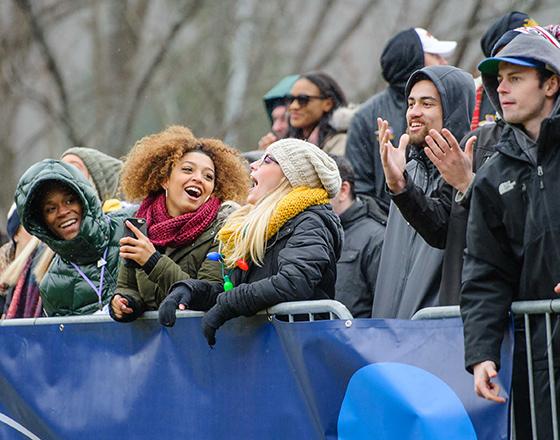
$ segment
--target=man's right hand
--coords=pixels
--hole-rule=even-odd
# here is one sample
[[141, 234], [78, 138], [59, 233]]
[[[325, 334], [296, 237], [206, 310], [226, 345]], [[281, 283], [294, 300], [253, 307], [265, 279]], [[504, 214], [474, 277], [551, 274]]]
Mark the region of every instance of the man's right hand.
[[497, 376], [496, 366], [493, 361], [483, 361], [473, 366], [474, 385], [475, 391], [477, 395], [491, 401], [499, 403], [506, 403], [506, 398], [499, 396], [500, 386], [492, 381], [491, 380]]
[[278, 138], [274, 133], [270, 132], [261, 137], [261, 138], [258, 143], [258, 149], [261, 150], [266, 150], [267, 147], [274, 142], [278, 140]]
[[119, 294], [115, 294], [112, 299], [110, 305], [114, 316], [118, 319], [122, 319], [125, 314], [129, 314], [133, 313], [133, 309], [129, 307], [128, 300], [120, 295]]
[[390, 140], [389, 122], [377, 117], [378, 131], [378, 135], [380, 154], [386, 181], [388, 187], [391, 192], [397, 194], [403, 191], [406, 186], [406, 181], [404, 175], [406, 164], [406, 151], [409, 141], [409, 135], [403, 134], [400, 139], [398, 148], [394, 148]]

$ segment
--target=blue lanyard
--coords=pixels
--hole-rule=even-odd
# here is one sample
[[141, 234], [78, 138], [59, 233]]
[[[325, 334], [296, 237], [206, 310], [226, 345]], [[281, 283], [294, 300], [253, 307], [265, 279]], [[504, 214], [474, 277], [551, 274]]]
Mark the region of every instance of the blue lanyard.
[[107, 263], [106, 259], [107, 255], [108, 247], [104, 251], [102, 258], [97, 262], [97, 267], [101, 266], [101, 272], [100, 277], [99, 288], [97, 288], [93, 282], [75, 263], [71, 262], [72, 266], [74, 267], [84, 280], [85, 280], [98, 296], [98, 302], [99, 310], [102, 310], [102, 304], [103, 286], [105, 270]]

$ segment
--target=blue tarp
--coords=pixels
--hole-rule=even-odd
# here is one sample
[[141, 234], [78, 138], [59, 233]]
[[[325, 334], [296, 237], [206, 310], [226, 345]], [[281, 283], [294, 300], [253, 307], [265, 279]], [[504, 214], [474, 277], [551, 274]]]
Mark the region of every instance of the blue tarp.
[[[119, 324], [115, 322], [36, 325], [0, 327], [0, 438], [83, 439], [137, 438], [256, 439], [452, 439], [507, 439], [507, 405], [493, 404], [473, 395], [473, 378], [463, 369], [463, 341], [461, 319], [417, 321], [382, 320], [324, 321], [290, 323], [258, 317], [238, 318], [228, 323], [217, 333], [217, 346], [210, 350], [201, 334], [199, 318], [183, 318], [172, 328], [163, 328], [154, 320], [141, 320], [131, 324]], [[512, 338], [507, 334], [503, 346], [500, 384], [509, 396], [512, 358]], [[26, 428], [32, 435], [20, 434]]]

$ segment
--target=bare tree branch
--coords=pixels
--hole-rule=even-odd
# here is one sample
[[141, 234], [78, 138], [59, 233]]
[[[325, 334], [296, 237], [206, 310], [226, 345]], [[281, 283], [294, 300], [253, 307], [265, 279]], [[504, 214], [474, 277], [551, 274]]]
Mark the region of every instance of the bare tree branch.
[[313, 25], [307, 34], [307, 38], [303, 43], [300, 50], [296, 55], [292, 70], [294, 72], [302, 73], [306, 61], [307, 61], [312, 48], [318, 39], [321, 29], [324, 28], [326, 19], [337, 0], [326, 0], [319, 9], [319, 14]]
[[83, 9], [87, 9], [91, 4], [93, 0], [58, 0], [58, 1], [50, 4], [40, 5], [38, 3], [35, 13], [36, 17], [41, 17], [42, 24], [46, 29], [66, 18]]
[[394, 34], [403, 29], [403, 23], [406, 23], [409, 18], [411, 9], [410, 0], [403, 0], [399, 8], [399, 12], [395, 21], [390, 35]]
[[428, 9], [428, 13], [425, 18], [423, 23], [419, 26], [429, 31], [432, 28], [435, 21], [436, 20], [441, 18], [439, 14], [433, 12], [436, 11], [441, 11], [445, 3], [445, 0], [435, 0], [432, 4]]
[[457, 49], [455, 52], [455, 61], [454, 65], [460, 65], [465, 55], [466, 51], [471, 39], [469, 35], [468, 30], [475, 26], [478, 20], [478, 16], [483, 8], [484, 3], [483, 0], [476, 0], [472, 8], [469, 16], [465, 23], [463, 36], [462, 36], [457, 45]]
[[[18, 79], [22, 77], [16, 75], [12, 75], [12, 87], [22, 99], [25, 99], [39, 106], [43, 111], [47, 118], [51, 120], [57, 125], [64, 126], [66, 122], [64, 117], [56, 107], [52, 103], [50, 99], [31, 87], [28, 86]], [[81, 145], [80, 143], [75, 145]]]
[[33, 37], [39, 47], [45, 62], [48, 71], [55, 85], [61, 106], [61, 120], [62, 126], [68, 138], [73, 144], [78, 145], [82, 143], [73, 125], [69, 107], [69, 101], [63, 78], [60, 70], [52, 52], [47, 42], [42, 28], [32, 8], [30, 0], [16, 0], [16, 4], [28, 18], [30, 24]]
[[[382, 75], [380, 69], [376, 69], [377, 75], [372, 75], [369, 84], [358, 92], [357, 96], [366, 99], [381, 90], [385, 85], [385, 80]], [[410, 0], [403, 0], [401, 4], [398, 6], [399, 12], [391, 28], [389, 35], [391, 37], [403, 29], [403, 23], [406, 23], [409, 15], [410, 15]]]
[[195, 0], [191, 2], [189, 7], [185, 8], [183, 12], [175, 23], [171, 27], [166, 37], [163, 41], [158, 51], [153, 58], [148, 67], [142, 76], [133, 94], [133, 97], [126, 113], [124, 128], [118, 140], [117, 145], [123, 145], [131, 130], [134, 119], [138, 110], [140, 101], [144, 93], [150, 84], [156, 71], [163, 61], [169, 49], [182, 28], [195, 17], [203, 2], [202, 0]]
[[365, 19], [367, 12], [380, 0], [368, 0], [356, 14], [355, 16], [336, 39], [334, 45], [326, 51], [324, 54], [314, 66], [314, 70], [318, 70], [322, 68], [332, 60], [336, 56], [338, 51], [353, 34], [363, 21]]
[[[249, 73], [249, 83], [255, 83], [261, 76], [267, 55], [269, 55], [272, 43], [271, 41], [270, 45], [265, 43], [258, 45], [256, 54]], [[266, 29], [268, 34], [275, 32], [279, 22], [278, 17], [280, 10], [267, 14], [268, 19], [265, 24], [264, 29]], [[294, 73], [300, 70], [293, 69], [288, 73]], [[278, 4], [279, 8], [281, 8], [283, 4]]]

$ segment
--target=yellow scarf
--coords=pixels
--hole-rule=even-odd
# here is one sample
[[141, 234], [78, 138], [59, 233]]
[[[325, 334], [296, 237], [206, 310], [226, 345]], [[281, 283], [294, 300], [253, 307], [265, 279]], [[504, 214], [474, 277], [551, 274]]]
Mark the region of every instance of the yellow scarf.
[[[273, 212], [268, 224], [266, 236], [267, 241], [278, 232], [281, 227], [289, 220], [293, 218], [310, 206], [326, 204], [330, 202], [327, 191], [321, 188], [296, 187], [280, 200]], [[229, 228], [223, 227], [218, 233], [218, 239], [221, 244], [221, 253], [225, 256], [231, 255], [234, 240], [232, 238], [241, 232], [239, 228]]]

